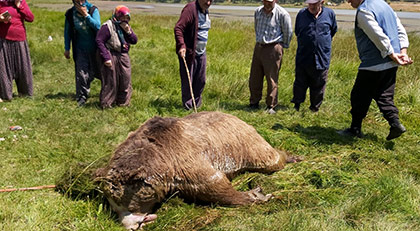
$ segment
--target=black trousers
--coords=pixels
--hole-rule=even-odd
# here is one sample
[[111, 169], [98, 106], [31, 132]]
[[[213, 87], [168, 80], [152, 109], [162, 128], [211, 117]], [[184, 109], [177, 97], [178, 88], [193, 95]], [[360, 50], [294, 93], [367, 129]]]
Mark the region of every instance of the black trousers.
[[299, 104], [305, 101], [307, 89], [309, 88], [310, 92], [310, 101], [311, 107], [315, 109], [319, 109], [323, 101], [328, 77], [328, 69], [324, 70], [316, 70], [315, 65], [316, 64], [305, 67], [297, 65], [295, 69], [295, 79], [293, 87], [293, 98], [290, 102]]
[[393, 102], [396, 78], [396, 74], [398, 67], [394, 67], [383, 71], [375, 71], [359, 70], [357, 76], [356, 80], [351, 93], [351, 103], [352, 127], [361, 127], [362, 121], [366, 116], [372, 99], [374, 99], [383, 115], [390, 125], [399, 120], [398, 110]]

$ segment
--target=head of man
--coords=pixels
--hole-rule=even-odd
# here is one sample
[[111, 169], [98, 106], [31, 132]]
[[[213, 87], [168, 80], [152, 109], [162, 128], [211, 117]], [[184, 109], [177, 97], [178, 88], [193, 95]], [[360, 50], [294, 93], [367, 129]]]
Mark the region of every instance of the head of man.
[[265, 13], [271, 13], [271, 12], [274, 8], [277, 1], [278, 0], [263, 0], [263, 4]]
[[311, 14], [316, 15], [317, 15], [321, 12], [323, 3], [324, 3], [324, 0], [307, 0], [304, 2], [308, 4], [308, 10]]
[[199, 4], [199, 5], [203, 12], [205, 12], [209, 8], [213, 1], [214, 0], [197, 0]]
[[349, 2], [353, 8], [357, 8], [364, 0], [347, 0], [348, 4]]

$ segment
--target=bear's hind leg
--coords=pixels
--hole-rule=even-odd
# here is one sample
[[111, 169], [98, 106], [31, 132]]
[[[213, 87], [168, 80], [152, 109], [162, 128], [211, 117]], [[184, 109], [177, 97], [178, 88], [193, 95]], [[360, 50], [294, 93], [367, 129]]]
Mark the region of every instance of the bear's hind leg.
[[266, 195], [262, 194], [260, 187], [246, 192], [240, 192], [236, 190], [232, 187], [231, 183], [225, 175], [218, 171], [214, 174], [220, 176], [216, 181], [214, 178], [211, 180], [205, 179], [206, 184], [195, 192], [198, 194], [192, 196], [196, 199], [200, 201], [212, 203], [216, 203], [222, 205], [243, 205], [255, 203], [264, 202], [271, 198], [270, 194]]

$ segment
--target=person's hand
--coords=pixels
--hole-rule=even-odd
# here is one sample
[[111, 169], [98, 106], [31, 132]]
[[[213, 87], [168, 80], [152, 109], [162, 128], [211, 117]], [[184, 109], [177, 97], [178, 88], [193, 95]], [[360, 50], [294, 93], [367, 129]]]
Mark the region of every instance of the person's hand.
[[0, 22], [2, 22], [6, 23], [10, 22], [11, 18], [12, 18], [10, 14], [9, 15], [5, 17], [3, 14], [4, 13], [0, 14]]
[[88, 15], [87, 8], [86, 6], [82, 6], [78, 4], [75, 4], [75, 7], [79, 14], [80, 14], [84, 17], [87, 17]]
[[70, 59], [70, 51], [66, 50], [64, 53], [64, 55], [66, 59]]
[[128, 23], [124, 22], [123, 21], [120, 25], [123, 30], [128, 34], [131, 34], [131, 29]]
[[179, 56], [182, 56], [180, 57], [185, 58], [186, 50], [185, 48], [181, 48], [178, 52]]
[[15, 0], [15, 4], [17, 8], [20, 8], [22, 1], [23, 0]]
[[399, 56], [403, 62], [405, 64], [403, 65], [408, 65], [413, 63], [413, 60], [406, 54], [400, 54]]
[[104, 65], [108, 67], [112, 67], [112, 61], [110, 60], [108, 60], [104, 62]]
[[413, 60], [405, 53], [393, 53], [388, 56], [394, 61], [400, 65], [404, 66], [405, 65], [409, 65], [413, 63]]

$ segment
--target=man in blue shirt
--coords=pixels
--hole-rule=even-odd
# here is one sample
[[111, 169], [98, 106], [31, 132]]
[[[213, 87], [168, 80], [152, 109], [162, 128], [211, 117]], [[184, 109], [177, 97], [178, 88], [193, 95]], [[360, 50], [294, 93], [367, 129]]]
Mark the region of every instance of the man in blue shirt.
[[337, 31], [337, 24], [334, 11], [323, 6], [324, 0], [307, 0], [308, 7], [301, 9], [297, 15], [295, 25], [295, 33], [297, 37], [298, 45], [296, 56], [295, 79], [293, 90], [293, 99], [290, 101], [295, 104], [294, 108], [299, 112], [300, 104], [304, 102], [306, 96], [306, 92], [309, 86], [310, 92], [310, 105], [309, 109], [314, 112], [318, 111], [322, 103], [324, 96], [330, 62], [332, 39]]
[[99, 77], [99, 69], [96, 58], [96, 44], [95, 40], [96, 34], [101, 25], [99, 10], [93, 5], [86, 0], [73, 0], [74, 6], [66, 12], [64, 35], [65, 49], [64, 55], [68, 60], [70, 57], [70, 47], [73, 46], [73, 59], [75, 63], [76, 93], [76, 99], [79, 107], [85, 105], [89, 94], [91, 81], [93, 81], [94, 77]]

